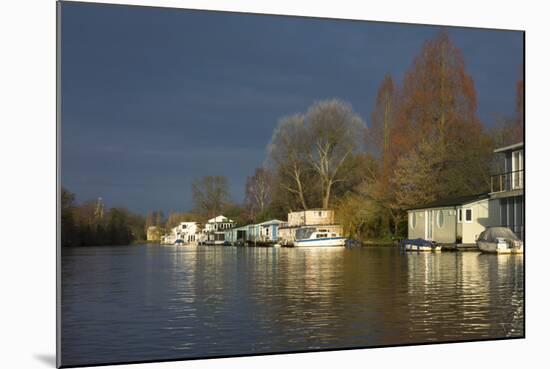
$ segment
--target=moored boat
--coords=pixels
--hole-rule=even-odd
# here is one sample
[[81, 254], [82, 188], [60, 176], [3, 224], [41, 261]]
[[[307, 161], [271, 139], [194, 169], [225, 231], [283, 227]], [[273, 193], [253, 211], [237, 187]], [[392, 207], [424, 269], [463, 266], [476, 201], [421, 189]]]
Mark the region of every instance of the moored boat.
[[319, 229], [312, 227], [306, 227], [298, 230], [296, 234], [296, 239], [294, 242], [294, 247], [345, 247], [346, 238], [341, 236], [335, 232], [330, 232], [325, 229]]
[[477, 245], [480, 251], [485, 253], [506, 254], [523, 254], [523, 243], [509, 228], [503, 227], [489, 227], [480, 234], [477, 240]]
[[442, 247], [441, 245], [434, 242], [419, 238], [417, 239], [408, 239], [401, 241], [401, 245], [404, 250], [409, 251], [417, 251], [434, 252], [441, 251]]

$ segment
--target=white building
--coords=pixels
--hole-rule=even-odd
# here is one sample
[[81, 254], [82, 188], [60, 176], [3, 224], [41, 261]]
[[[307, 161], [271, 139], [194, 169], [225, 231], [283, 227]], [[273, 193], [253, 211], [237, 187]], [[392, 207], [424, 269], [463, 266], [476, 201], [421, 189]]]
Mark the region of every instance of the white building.
[[225, 231], [225, 241], [232, 243], [240, 242], [247, 243], [254, 243], [258, 242], [268, 244], [278, 242], [278, 230], [280, 225], [286, 224], [285, 222], [275, 219], [256, 224], [251, 224], [236, 228], [232, 228]]
[[487, 193], [456, 198], [445, 199], [411, 209], [408, 210], [408, 238], [413, 239], [420, 238], [445, 244], [475, 244], [476, 240], [480, 233], [484, 231], [489, 222], [489, 197]]
[[174, 227], [172, 231], [176, 237], [176, 242], [180, 241], [185, 244], [194, 244], [198, 242], [199, 235], [200, 231], [200, 227], [199, 223], [195, 222], [181, 222], [178, 226]]
[[223, 244], [225, 241], [225, 232], [233, 228], [235, 225], [234, 221], [222, 215], [216, 217], [208, 220], [206, 224], [199, 240], [200, 243], [211, 244]]
[[200, 231], [200, 224], [197, 222], [182, 222], [171, 229], [170, 233], [166, 234], [161, 237], [161, 243], [173, 245], [174, 244], [195, 244], [199, 241]]

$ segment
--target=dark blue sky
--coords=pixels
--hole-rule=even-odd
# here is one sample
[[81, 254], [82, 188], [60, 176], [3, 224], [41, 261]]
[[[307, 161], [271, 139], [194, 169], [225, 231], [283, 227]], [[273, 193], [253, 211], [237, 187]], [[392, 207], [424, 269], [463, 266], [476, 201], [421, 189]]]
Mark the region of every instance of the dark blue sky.
[[[264, 162], [266, 146], [279, 117], [303, 111], [316, 100], [335, 97], [348, 101], [368, 123], [378, 86], [387, 72], [399, 82], [426, 40], [435, 37], [441, 27], [210, 12], [154, 8], [62, 3], [61, 57], [62, 127], [62, 184], [75, 192], [79, 201], [102, 196], [108, 206], [123, 206], [143, 214], [152, 209], [183, 211], [191, 208], [191, 181], [196, 177], [207, 175], [224, 175], [228, 177], [234, 201], [242, 201], [246, 177]], [[478, 96], [479, 115], [485, 124], [492, 124], [495, 115], [511, 115], [514, 111], [516, 82], [520, 76], [523, 60], [523, 36], [522, 32], [449, 28], [451, 39], [463, 52], [467, 70], [474, 78]]]

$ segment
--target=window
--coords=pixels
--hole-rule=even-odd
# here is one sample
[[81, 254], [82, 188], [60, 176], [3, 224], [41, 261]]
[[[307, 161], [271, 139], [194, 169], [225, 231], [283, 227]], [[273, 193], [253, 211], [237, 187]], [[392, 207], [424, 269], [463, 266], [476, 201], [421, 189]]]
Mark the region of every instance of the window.
[[465, 209], [465, 222], [467, 223], [471, 223], [472, 221], [472, 209]]
[[458, 223], [461, 223], [462, 221], [462, 209], [458, 209], [457, 212], [458, 210]]
[[321, 217], [322, 216], [322, 212], [318, 212], [318, 216]]
[[414, 212], [410, 214], [410, 224], [412, 229], [414, 229], [416, 226], [416, 213]]
[[523, 188], [523, 167], [522, 150], [512, 152], [512, 189]]
[[439, 210], [437, 214], [437, 224], [439, 228], [442, 228], [444, 224], [444, 215], [443, 210]]

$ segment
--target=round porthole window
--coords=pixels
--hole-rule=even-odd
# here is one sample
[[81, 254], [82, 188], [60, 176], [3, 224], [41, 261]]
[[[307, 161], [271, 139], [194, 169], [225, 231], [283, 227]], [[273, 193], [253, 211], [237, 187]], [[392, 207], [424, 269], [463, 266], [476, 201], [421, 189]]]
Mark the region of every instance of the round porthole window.
[[444, 214], [442, 210], [439, 210], [437, 216], [437, 224], [439, 228], [443, 227], [444, 223]]

